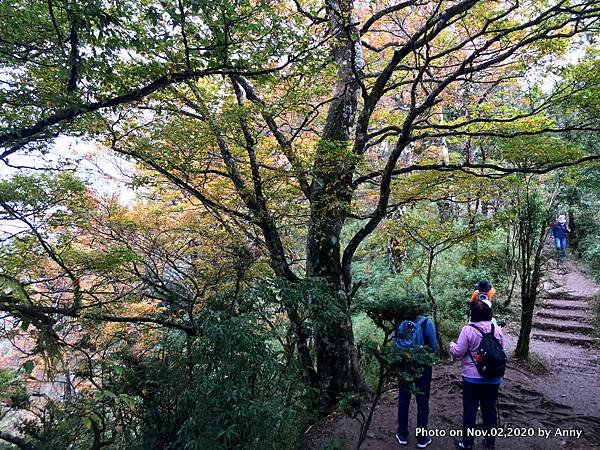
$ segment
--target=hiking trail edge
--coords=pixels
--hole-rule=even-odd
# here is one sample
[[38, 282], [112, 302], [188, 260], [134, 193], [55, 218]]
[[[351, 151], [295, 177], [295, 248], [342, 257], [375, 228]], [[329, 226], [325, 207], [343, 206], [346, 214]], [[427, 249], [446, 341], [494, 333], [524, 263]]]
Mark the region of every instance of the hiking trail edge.
[[[549, 372], [543, 376], [529, 373], [510, 360], [499, 394], [501, 425], [522, 431], [526, 436], [498, 437], [495, 449], [528, 450], [550, 450], [568, 448], [600, 449], [600, 348], [592, 326], [587, 322], [592, 312], [591, 299], [600, 288], [571, 261], [566, 261], [557, 270], [556, 265], [547, 268], [541, 294], [536, 306], [531, 341], [531, 351], [542, 360]], [[430, 403], [429, 431], [446, 436], [432, 436], [433, 442], [427, 449], [439, 450], [454, 448], [455, 437], [450, 436], [451, 430], [460, 430], [462, 426], [462, 395], [459, 362], [438, 364], [434, 367]], [[372, 450], [415, 448], [416, 436], [410, 435], [408, 446], [400, 446], [395, 438], [397, 410], [397, 389], [393, 389], [383, 395], [377, 408], [366, 440], [360, 448]], [[341, 415], [333, 415], [312, 427], [307, 434], [307, 446], [316, 450], [328, 442], [343, 442], [351, 449], [358, 438], [359, 425], [356, 421]], [[517, 339], [513, 333], [505, 329], [505, 342], [509, 356], [513, 354]], [[411, 403], [409, 428], [414, 431], [416, 414], [414, 399]], [[482, 439], [476, 438], [474, 449], [483, 448]]]

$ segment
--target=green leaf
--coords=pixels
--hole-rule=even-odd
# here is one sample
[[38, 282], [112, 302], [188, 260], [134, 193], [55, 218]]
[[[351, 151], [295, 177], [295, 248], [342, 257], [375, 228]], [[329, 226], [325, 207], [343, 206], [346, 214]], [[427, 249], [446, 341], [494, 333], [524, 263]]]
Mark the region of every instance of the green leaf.
[[90, 418], [91, 417], [83, 417], [82, 420], [83, 424], [85, 428], [90, 429], [92, 428], [92, 422]]
[[28, 360], [21, 366], [21, 370], [26, 373], [29, 374], [31, 374], [35, 366], [35, 364], [33, 360]]

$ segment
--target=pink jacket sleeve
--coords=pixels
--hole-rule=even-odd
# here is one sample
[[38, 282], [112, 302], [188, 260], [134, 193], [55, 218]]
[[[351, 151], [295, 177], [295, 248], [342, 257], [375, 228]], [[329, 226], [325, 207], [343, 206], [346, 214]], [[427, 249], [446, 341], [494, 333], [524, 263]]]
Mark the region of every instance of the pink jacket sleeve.
[[460, 358], [464, 356], [467, 352], [469, 348], [468, 336], [469, 332], [469, 327], [465, 326], [462, 330], [456, 343], [451, 343], [449, 351], [451, 355], [455, 358]]

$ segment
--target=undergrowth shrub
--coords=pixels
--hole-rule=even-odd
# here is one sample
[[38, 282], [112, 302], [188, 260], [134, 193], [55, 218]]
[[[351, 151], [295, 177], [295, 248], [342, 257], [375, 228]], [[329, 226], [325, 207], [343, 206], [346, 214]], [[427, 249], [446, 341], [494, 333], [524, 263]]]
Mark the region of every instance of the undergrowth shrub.
[[[317, 417], [313, 394], [303, 383], [296, 359], [287, 361], [280, 346], [274, 345], [273, 330], [262, 325], [258, 314], [252, 312], [234, 313], [212, 310], [198, 318], [198, 336], [190, 337], [179, 331], [165, 331], [154, 334], [154, 339], [142, 343], [134, 350], [126, 346], [103, 361], [103, 390], [90, 395], [79, 391], [73, 401], [51, 402], [45, 405], [46, 420], [42, 425], [25, 424], [21, 430], [38, 448], [46, 450], [63, 450], [67, 448], [96, 448], [96, 436], [102, 436], [103, 449], [190, 449], [291, 449], [300, 446], [303, 431]], [[122, 407], [114, 408], [116, 403], [123, 403]]]

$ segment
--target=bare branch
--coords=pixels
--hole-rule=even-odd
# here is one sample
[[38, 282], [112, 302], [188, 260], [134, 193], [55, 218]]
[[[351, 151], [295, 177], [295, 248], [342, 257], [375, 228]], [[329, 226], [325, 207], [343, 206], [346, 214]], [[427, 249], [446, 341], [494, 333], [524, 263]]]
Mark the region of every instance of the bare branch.
[[287, 139], [281, 131], [272, 114], [268, 113], [266, 102], [257, 95], [255, 89], [245, 77], [239, 76], [233, 77], [244, 89], [246, 97], [251, 101], [261, 106], [261, 114], [269, 129], [273, 134], [291, 165], [295, 175], [298, 179], [301, 189], [305, 196], [309, 197], [309, 185], [305, 175], [306, 171], [301, 162], [293, 150], [291, 141]]
[[297, 10], [300, 14], [307, 18], [311, 20], [313, 24], [318, 24], [327, 22], [327, 19], [323, 17], [317, 16], [319, 15], [314, 15], [303, 9], [298, 0], [293, 0]]
[[369, 30], [373, 24], [387, 15], [397, 12], [409, 6], [412, 6], [418, 4], [417, 0], [409, 0], [386, 8], [376, 13], [364, 22], [364, 24], [361, 28], [359, 33], [364, 34]]
[[34, 445], [21, 438], [17, 436], [11, 435], [0, 430], [0, 439], [1, 439], [20, 448], [22, 450], [39, 450]]
[[[393, 175], [398, 175], [415, 172], [428, 171], [453, 172], [458, 171], [466, 173], [473, 176], [485, 178], [501, 178], [515, 173], [530, 174], [545, 174], [559, 169], [571, 167], [594, 161], [600, 161], [600, 155], [590, 155], [576, 160], [554, 163], [540, 164], [541, 167], [506, 167], [495, 164], [485, 163], [442, 164], [417, 164], [393, 170]], [[376, 178], [382, 175], [382, 171], [376, 171], [359, 177], [354, 180], [353, 184], [355, 188], [363, 183]], [[494, 172], [482, 172], [482, 170], [490, 170]]]
[[88, 311], [82, 313], [81, 308], [64, 308], [33, 305], [28, 305], [6, 301], [6, 296], [0, 296], [0, 310], [8, 312], [12, 314], [23, 314], [38, 317], [44, 316], [48, 321], [53, 322], [47, 315], [59, 315], [64, 317], [83, 318], [107, 322], [123, 323], [154, 324], [166, 327], [180, 330], [191, 336], [195, 336], [197, 332], [194, 324], [186, 325], [159, 318], [144, 316], [123, 316], [95, 313]]
[[14, 146], [0, 154], [0, 160], [14, 153], [29, 142], [37, 138], [54, 126], [77, 118], [85, 114], [133, 102], [138, 101], [155, 92], [170, 85], [193, 79], [215, 75], [236, 75], [255, 76], [274, 72], [282, 69], [291, 63], [293, 59], [289, 59], [277, 67], [273, 68], [251, 71], [224, 68], [168, 73], [141, 87], [132, 90], [127, 93], [97, 102], [85, 103], [65, 108], [57, 111], [45, 118], [39, 120], [32, 125], [23, 127], [14, 131], [7, 131], [0, 134], [0, 147]]

